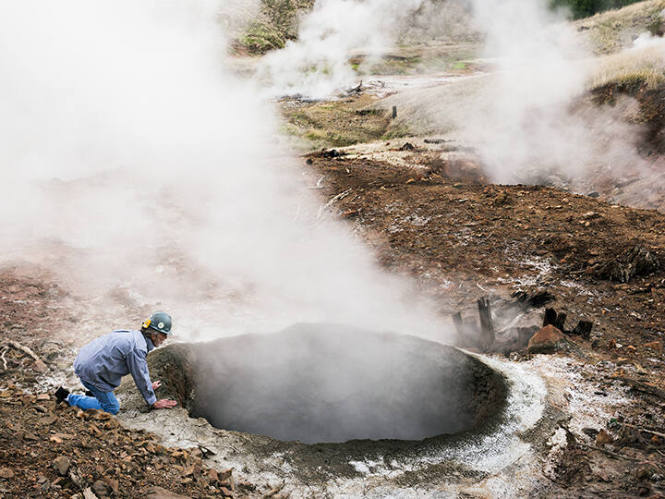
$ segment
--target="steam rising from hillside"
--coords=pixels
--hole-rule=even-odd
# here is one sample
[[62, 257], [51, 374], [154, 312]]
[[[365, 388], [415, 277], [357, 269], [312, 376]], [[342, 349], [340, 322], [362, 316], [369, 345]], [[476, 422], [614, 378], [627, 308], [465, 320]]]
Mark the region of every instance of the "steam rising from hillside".
[[426, 304], [407, 303], [412, 290], [398, 279], [379, 272], [367, 250], [343, 228], [317, 215], [321, 200], [314, 199], [293, 160], [274, 143], [275, 121], [270, 109], [257, 100], [255, 87], [230, 75], [222, 66], [226, 47], [218, 20], [220, 3], [210, 1], [166, 0], [141, 2], [69, 0], [59, 2], [30, 0], [0, 4], [0, 96], [0, 163], [2, 167], [0, 206], [3, 222], [2, 250], [7, 259], [21, 257], [57, 270], [76, 290], [94, 295], [101, 310], [113, 299], [125, 301], [134, 321], [157, 306], [173, 313], [182, 336], [213, 337], [224, 332], [274, 330], [297, 321], [332, 321], [440, 336], [439, 326]]
[[545, 0], [526, 2], [519, 0], [472, 0], [474, 21], [481, 32], [486, 33], [485, 53], [497, 66], [497, 72], [468, 104], [467, 112], [457, 119], [465, 140], [476, 146], [495, 181], [504, 182], [524, 181], [530, 175], [533, 181], [542, 180], [551, 170], [575, 176], [584, 172], [585, 168], [601, 167], [619, 169], [641, 163], [634, 148], [639, 129], [626, 123], [619, 114], [609, 109], [600, 110], [575, 102], [586, 91], [586, 84], [594, 68], [590, 51], [570, 24], [564, 22], [562, 17], [550, 11]]
[[317, 0], [313, 9], [301, 22], [297, 41], [287, 43], [285, 49], [268, 54], [262, 62], [259, 75], [270, 82], [270, 94], [278, 96], [299, 94], [313, 98], [329, 97], [339, 90], [350, 86], [357, 78], [348, 60], [351, 50], [360, 50], [371, 59], [379, 56], [393, 45], [412, 14], [425, 4], [425, 0], [403, 0], [398, 2], [393, 0]]

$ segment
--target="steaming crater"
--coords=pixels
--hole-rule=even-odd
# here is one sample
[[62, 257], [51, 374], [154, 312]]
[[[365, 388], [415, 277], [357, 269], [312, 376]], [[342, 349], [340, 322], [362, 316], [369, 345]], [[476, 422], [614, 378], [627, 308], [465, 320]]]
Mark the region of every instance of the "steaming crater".
[[431, 437], [461, 433], [478, 428], [498, 413], [505, 404], [507, 390], [504, 378], [480, 361], [451, 347], [409, 336], [372, 332], [338, 325], [320, 324], [300, 324], [274, 334], [237, 336], [206, 343], [173, 345], [156, 351], [151, 357], [151, 370], [158, 370], [174, 390], [174, 394], [194, 417], [204, 417], [216, 428], [265, 435], [284, 441], [299, 441], [304, 443], [343, 442], [354, 440], [397, 440], [418, 441]]

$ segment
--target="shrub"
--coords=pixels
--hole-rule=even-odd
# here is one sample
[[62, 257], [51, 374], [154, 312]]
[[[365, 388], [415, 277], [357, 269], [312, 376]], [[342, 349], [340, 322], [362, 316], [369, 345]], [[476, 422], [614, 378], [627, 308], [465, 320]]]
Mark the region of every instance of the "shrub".
[[620, 8], [630, 4], [635, 3], [641, 0], [551, 0], [550, 3], [553, 8], [566, 7], [570, 9], [572, 16], [576, 19], [587, 17], [606, 10]]

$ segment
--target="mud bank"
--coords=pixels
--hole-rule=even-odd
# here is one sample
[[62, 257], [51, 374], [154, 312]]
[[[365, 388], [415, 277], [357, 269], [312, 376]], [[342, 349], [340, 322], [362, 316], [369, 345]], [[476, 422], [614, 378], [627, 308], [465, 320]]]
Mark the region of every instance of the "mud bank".
[[[398, 491], [413, 495], [426, 490], [453, 490], [464, 484], [477, 484], [533, 452], [521, 433], [532, 431], [540, 423], [550, 428], [556, 417], [545, 410], [545, 386], [540, 377], [514, 364], [475, 356], [446, 346], [406, 336], [370, 333], [359, 340], [357, 330], [345, 330], [337, 337], [345, 347], [352, 338], [354, 348], [345, 348], [332, 355], [328, 325], [316, 331], [309, 340], [312, 346], [329, 348], [299, 367], [314, 368], [319, 373], [328, 373], [335, 365], [338, 372], [350, 373], [353, 390], [366, 396], [368, 387], [374, 388], [369, 371], [346, 370], [349, 359], [361, 359], [364, 365], [377, 369], [366, 349], [379, 346], [382, 354], [391, 354], [378, 367], [378, 375], [387, 377], [387, 385], [411, 404], [419, 404], [443, 412], [437, 427], [426, 427], [427, 431], [451, 430], [446, 433], [419, 439], [357, 439], [348, 441], [307, 444], [300, 441], [286, 441], [259, 434], [216, 428], [201, 415], [213, 398], [208, 391], [212, 386], [246, 408], [258, 395], [265, 396], [282, 410], [293, 410], [293, 406], [282, 402], [290, 386], [303, 387], [302, 382], [286, 386], [286, 392], [275, 391], [274, 383], [259, 383], [265, 390], [250, 386], [248, 374], [265, 367], [280, 381], [277, 358], [294, 368], [301, 359], [303, 326], [296, 327], [268, 336], [242, 336], [205, 344], [180, 344], [158, 350], [150, 356], [151, 372], [168, 382], [169, 391], [158, 395], [178, 397], [184, 407], [173, 411], [141, 412], [142, 404], [130, 384], [120, 390], [124, 411], [120, 418], [131, 427], [148, 429], [161, 435], [167, 445], [202, 446], [214, 452], [209, 459], [221, 467], [233, 467], [238, 477], [256, 483], [283, 484], [292, 497], [303, 497], [315, 491], [319, 493], [384, 495]], [[377, 413], [370, 412], [376, 399], [370, 399], [363, 409], [374, 426], [350, 425], [356, 431], [402, 431], [399, 425], [408, 425], [405, 408], [397, 404], [390, 421], [376, 422]], [[436, 385], [444, 389], [445, 397], [428, 404], [423, 400], [434, 396], [426, 389], [428, 382], [413, 373], [438, 374]], [[240, 379], [251, 399], [240, 400], [233, 384]], [[196, 362], [215, 351], [214, 362], [207, 363], [203, 369]], [[395, 390], [395, 379], [417, 385]], [[347, 409], [359, 407], [357, 397], [349, 397], [345, 402], [352, 401]], [[235, 381], [226, 370], [231, 362], [237, 371]], [[410, 405], [416, 422], [423, 409]], [[294, 377], [300, 381], [313, 371], [304, 370]], [[247, 412], [248, 419], [257, 424], [258, 416]], [[322, 429], [305, 423], [307, 431]], [[283, 345], [293, 349], [289, 356], [284, 353]], [[284, 419], [279, 424], [270, 428], [283, 430]], [[212, 347], [233, 346], [220, 352]], [[326, 421], [334, 426], [334, 418]]]

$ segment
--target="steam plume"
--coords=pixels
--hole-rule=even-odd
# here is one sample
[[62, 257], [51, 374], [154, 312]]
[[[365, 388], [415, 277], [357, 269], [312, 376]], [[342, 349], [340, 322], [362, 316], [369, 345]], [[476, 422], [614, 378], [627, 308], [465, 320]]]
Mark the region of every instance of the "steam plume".
[[0, 212], [5, 223], [2, 249], [6, 260], [19, 257], [52, 268], [78, 292], [94, 297], [101, 310], [112, 302], [138, 317], [158, 306], [173, 313], [182, 338], [211, 337], [248, 330], [274, 330], [294, 322], [327, 320], [441, 336], [440, 326], [426, 304], [407, 303], [408, 285], [379, 271], [368, 251], [341, 226], [317, 215], [321, 200], [314, 199], [293, 160], [274, 143], [275, 119], [271, 110], [257, 99], [255, 88], [224, 70], [225, 40], [220, 36], [219, 3], [211, 1], [162, 0], [157, 2], [67, 0], [63, 2], [28, 0], [0, 5], [0, 95], [4, 95], [0, 117], [2, 180], [0, 187]]
[[417, 9], [425, 4], [425, 0], [408, 0], [397, 2], [393, 0], [317, 0], [311, 13], [302, 20], [297, 41], [288, 43], [284, 49], [267, 55], [263, 60], [259, 74], [270, 82], [270, 93], [277, 96], [299, 94], [313, 98], [329, 97], [342, 88], [350, 86], [357, 78], [348, 61], [351, 49], [362, 49], [370, 58], [376, 58], [393, 45], [409, 17]]

